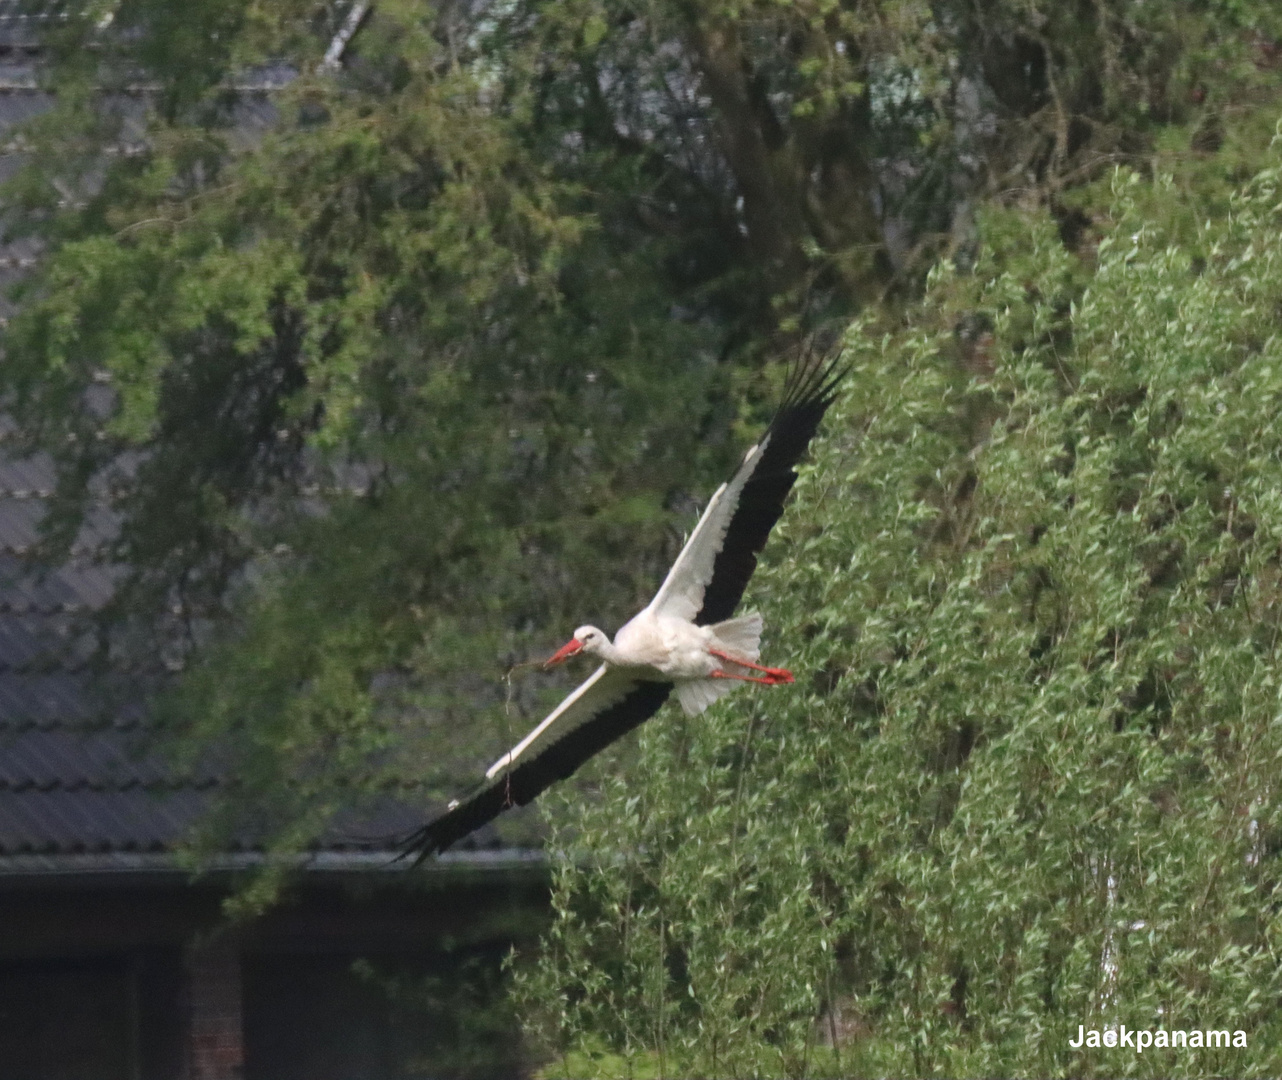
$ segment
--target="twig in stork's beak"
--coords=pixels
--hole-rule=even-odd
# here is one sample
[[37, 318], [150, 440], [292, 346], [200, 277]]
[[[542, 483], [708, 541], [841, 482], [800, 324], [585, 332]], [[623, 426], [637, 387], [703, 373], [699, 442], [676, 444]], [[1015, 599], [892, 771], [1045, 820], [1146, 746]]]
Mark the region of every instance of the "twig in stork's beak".
[[582, 651], [583, 647], [583, 643], [575, 639], [574, 638], [558, 650], [555, 654], [545, 661], [543, 666], [546, 669], [563, 662]]

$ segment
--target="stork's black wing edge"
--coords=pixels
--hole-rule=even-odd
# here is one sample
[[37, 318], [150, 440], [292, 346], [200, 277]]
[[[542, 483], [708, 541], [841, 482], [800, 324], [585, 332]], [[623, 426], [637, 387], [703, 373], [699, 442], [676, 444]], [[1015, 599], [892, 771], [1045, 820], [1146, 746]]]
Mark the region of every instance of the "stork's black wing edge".
[[655, 714], [668, 698], [673, 684], [660, 682], [641, 682], [623, 698], [538, 752], [509, 772], [487, 783], [452, 809], [427, 824], [404, 842], [400, 858], [414, 857], [414, 866], [447, 849], [509, 808], [526, 805], [553, 784], [569, 777], [587, 760]]
[[754, 471], [742, 488], [721, 549], [714, 558], [712, 578], [704, 590], [703, 605], [694, 620], [697, 625], [709, 625], [732, 617], [757, 566], [757, 559], [780, 515], [797, 475], [795, 467], [807, 449], [849, 368], [837, 355], [826, 361], [801, 363], [793, 370], [782, 402], [768, 430], [768, 441]]

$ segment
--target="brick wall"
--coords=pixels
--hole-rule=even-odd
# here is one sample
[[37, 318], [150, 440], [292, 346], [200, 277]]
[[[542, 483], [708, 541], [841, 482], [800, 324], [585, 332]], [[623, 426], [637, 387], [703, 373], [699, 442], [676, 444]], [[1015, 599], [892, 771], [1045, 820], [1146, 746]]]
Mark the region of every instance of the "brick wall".
[[239, 952], [235, 941], [224, 937], [190, 946], [187, 952], [189, 1014], [187, 1080], [239, 1080], [243, 1076], [244, 1054], [241, 968]]

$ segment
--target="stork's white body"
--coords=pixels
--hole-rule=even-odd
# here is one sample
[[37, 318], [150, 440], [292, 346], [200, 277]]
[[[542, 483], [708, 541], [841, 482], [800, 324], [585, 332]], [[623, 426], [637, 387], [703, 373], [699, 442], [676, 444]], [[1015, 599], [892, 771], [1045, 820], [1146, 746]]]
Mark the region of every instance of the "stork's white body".
[[[688, 715], [695, 716], [737, 685], [737, 680], [750, 680], [760, 654], [761, 617], [755, 613], [708, 626], [700, 626], [676, 616], [656, 614], [648, 607], [622, 627], [616, 636], [613, 648], [613, 665], [625, 670], [641, 668], [640, 678], [673, 681], [682, 709]], [[611, 656], [601, 655], [607, 666], [612, 666]]]
[[647, 608], [621, 628], [609, 650], [599, 654], [608, 666], [629, 670], [640, 677], [677, 682], [706, 679], [725, 665], [709, 651], [715, 650], [737, 655], [749, 661], [756, 661], [759, 655], [758, 642], [761, 626], [760, 616], [752, 615], [715, 626], [702, 627], [676, 617], [656, 614]]
[[[519, 743], [487, 769], [487, 780], [509, 767], [554, 724], [566, 729], [588, 720], [624, 696], [638, 681], [672, 682], [684, 712], [696, 716], [742, 681], [761, 682], [792, 681], [791, 675], [778, 669], [757, 667], [762, 621], [757, 613], [704, 626], [695, 623], [743, 487], [752, 476], [767, 445], [767, 439], [749, 449], [734, 476], [716, 491], [651, 603], [619, 629], [612, 643], [606, 634], [592, 625], [578, 628], [571, 642], [549, 662], [558, 662], [580, 651], [599, 657], [603, 665]], [[751, 674], [752, 670], [769, 672], [773, 678], [759, 679]]]
[[[581, 649], [602, 659], [602, 665], [516, 746], [496, 761], [485, 773], [489, 779], [511, 765], [555, 722], [569, 727], [607, 707], [639, 682], [651, 681], [673, 683], [684, 713], [693, 717], [744, 681], [772, 682], [785, 681], [778, 670], [757, 667], [762, 620], [756, 613], [708, 626], [699, 626], [678, 616], [658, 614], [650, 606], [619, 629], [613, 642], [595, 627], [585, 626], [576, 631], [575, 640], [586, 640]], [[775, 677], [758, 680], [751, 671], [768, 671]]]

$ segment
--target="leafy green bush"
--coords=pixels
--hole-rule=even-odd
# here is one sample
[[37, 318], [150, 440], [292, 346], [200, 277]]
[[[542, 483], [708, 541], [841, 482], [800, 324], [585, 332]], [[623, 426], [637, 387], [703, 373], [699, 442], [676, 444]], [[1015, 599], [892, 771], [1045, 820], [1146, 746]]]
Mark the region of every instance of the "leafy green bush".
[[[981, 222], [987, 250], [970, 276], [940, 268], [916, 320], [882, 337], [857, 324], [845, 340], [854, 373], [753, 587], [771, 635], [764, 655], [798, 671], [795, 689], [735, 695], [695, 721], [671, 711], [642, 730], [639, 759], [625, 774], [603, 769], [604, 799], [563, 813], [553, 924], [540, 968], [521, 983], [526, 1008], [563, 1070], [676, 1075], [1278, 1075], [1282, 975], [1277, 964], [1282, 740], [1282, 431], [1282, 172], [1259, 173], [1192, 241], [1174, 244], [1154, 208], [1179, 204], [1179, 190], [1120, 173], [1092, 266], [1067, 253], [1049, 217], [994, 213]], [[1247, 1050], [1071, 1050], [1079, 1025], [1246, 1030]]]

